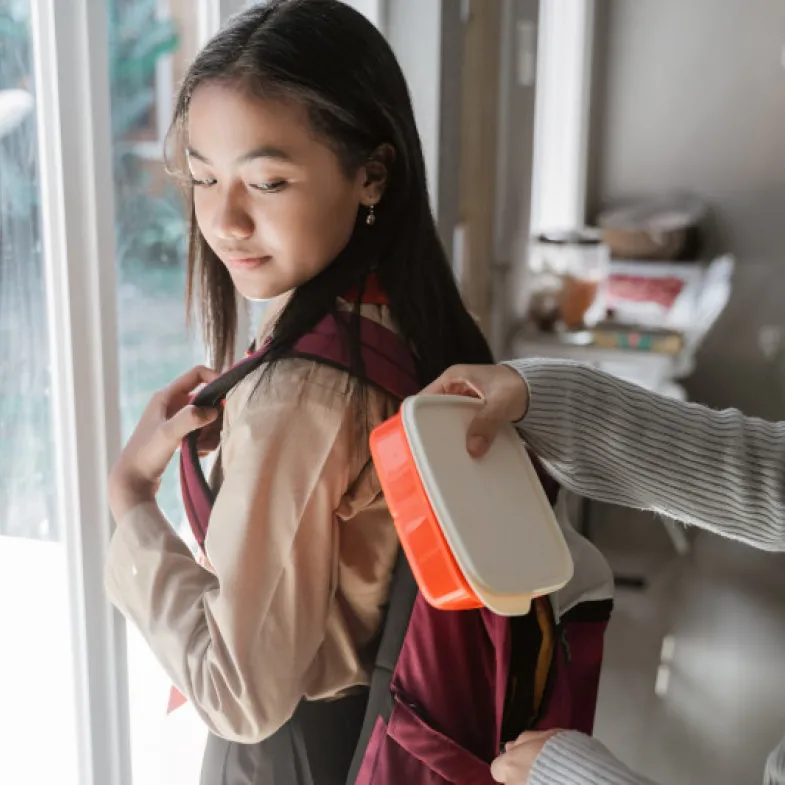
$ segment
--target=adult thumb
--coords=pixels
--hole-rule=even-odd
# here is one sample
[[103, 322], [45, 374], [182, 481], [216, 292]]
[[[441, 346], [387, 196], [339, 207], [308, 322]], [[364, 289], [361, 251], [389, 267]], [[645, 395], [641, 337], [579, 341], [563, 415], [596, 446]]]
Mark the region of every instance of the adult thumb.
[[470, 424], [467, 434], [467, 450], [474, 458], [479, 458], [485, 455], [505, 423], [504, 415], [492, 405], [487, 403], [478, 412]]
[[504, 754], [495, 759], [491, 766], [491, 775], [495, 782], [500, 783], [507, 783], [513, 773], [510, 760], [508, 755]]

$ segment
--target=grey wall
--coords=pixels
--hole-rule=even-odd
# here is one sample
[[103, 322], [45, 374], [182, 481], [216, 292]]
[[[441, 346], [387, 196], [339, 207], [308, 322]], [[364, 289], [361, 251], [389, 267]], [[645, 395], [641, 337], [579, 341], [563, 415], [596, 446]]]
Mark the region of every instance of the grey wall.
[[785, 324], [785, 4], [780, 0], [600, 0], [593, 114], [592, 162], [589, 183], [589, 203], [592, 213], [602, 205], [632, 196], [655, 194], [675, 188], [688, 189], [708, 199], [716, 216], [711, 231], [711, 250], [730, 250], [739, 256], [732, 303], [705, 346], [691, 388], [696, 397], [716, 405], [738, 405], [752, 413], [785, 418], [785, 407], [776, 382], [785, 361], [767, 362], [757, 345], [761, 326]]

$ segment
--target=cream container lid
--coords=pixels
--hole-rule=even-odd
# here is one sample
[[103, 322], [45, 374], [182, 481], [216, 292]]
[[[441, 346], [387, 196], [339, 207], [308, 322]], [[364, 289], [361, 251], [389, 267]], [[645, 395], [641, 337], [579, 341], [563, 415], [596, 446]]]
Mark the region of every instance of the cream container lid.
[[447, 542], [466, 580], [484, 605], [499, 615], [522, 615], [528, 612], [532, 598], [559, 591], [571, 578], [573, 573], [572, 558], [550, 504], [526, 450], [513, 426], [504, 427], [484, 457], [476, 460], [466, 451], [466, 435], [471, 421], [483, 403], [468, 397], [419, 395], [407, 399], [402, 405], [401, 418], [413, 458], [429, 501]]

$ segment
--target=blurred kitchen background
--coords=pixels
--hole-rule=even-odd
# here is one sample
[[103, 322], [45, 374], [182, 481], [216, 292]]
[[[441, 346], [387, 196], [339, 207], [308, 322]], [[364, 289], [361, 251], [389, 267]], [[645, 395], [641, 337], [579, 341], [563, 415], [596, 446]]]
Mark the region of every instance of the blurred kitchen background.
[[[780, 0], [353, 0], [392, 43], [409, 81], [426, 155], [434, 210], [461, 289], [500, 357], [541, 355], [576, 358], [670, 396], [785, 420], [785, 4]], [[178, 81], [201, 44], [244, 3], [239, 0], [72, 0], [0, 0], [0, 454], [0, 616], [8, 645], [0, 647], [0, 781], [26, 783], [196, 785], [204, 733], [187, 707], [167, 716], [168, 683], [131, 629], [126, 640], [100, 606], [100, 566], [90, 560], [90, 543], [105, 540], [104, 518], [73, 490], [101, 482], [101, 445], [128, 433], [151, 393], [203, 356], [198, 340], [185, 329], [183, 300], [185, 225], [178, 194], [163, 172], [161, 153]], [[758, 783], [766, 753], [785, 731], [785, 560], [643, 515], [574, 500], [574, 522], [605, 552], [619, 577], [617, 607], [608, 638], [596, 734], [630, 765], [667, 785]], [[98, 350], [81, 332], [79, 277], [61, 290], [54, 260], [46, 257], [46, 233], [69, 232], [83, 215], [58, 208], [80, 209], [84, 156], [94, 155], [112, 169], [104, 184], [114, 211], [113, 253], [103, 258], [104, 301], [91, 305], [108, 313], [106, 388], [120, 397], [120, 420], [89, 424], [58, 357], [79, 358], [91, 369]], [[163, 504], [173, 521], [183, 521], [174, 475], [164, 482]], [[58, 160], [45, 141], [59, 127], [65, 153]], [[120, 747], [104, 754], [94, 740], [114, 733]], [[130, 726], [122, 713], [125, 680], [130, 685]], [[77, 252], [67, 268], [78, 277], [82, 263]], [[99, 141], [86, 154], [85, 128]], [[247, 335], [256, 315], [244, 314]]]

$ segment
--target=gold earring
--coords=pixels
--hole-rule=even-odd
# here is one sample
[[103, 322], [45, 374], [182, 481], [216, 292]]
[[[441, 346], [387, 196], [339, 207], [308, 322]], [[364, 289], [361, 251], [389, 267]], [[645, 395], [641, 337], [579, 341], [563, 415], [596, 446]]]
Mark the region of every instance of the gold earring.
[[368, 208], [368, 213], [366, 217], [366, 223], [369, 227], [374, 225], [376, 221], [375, 209], [375, 205], [371, 204]]

